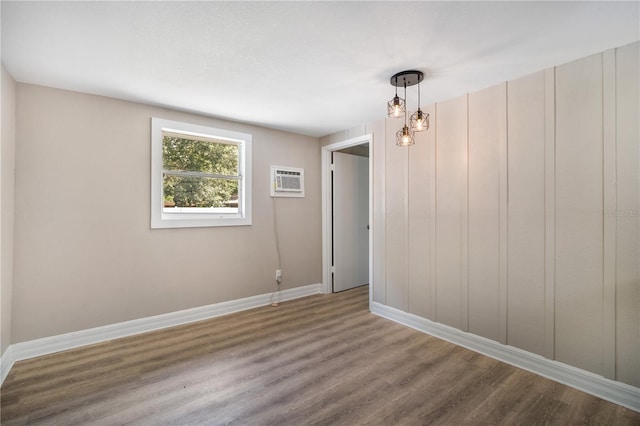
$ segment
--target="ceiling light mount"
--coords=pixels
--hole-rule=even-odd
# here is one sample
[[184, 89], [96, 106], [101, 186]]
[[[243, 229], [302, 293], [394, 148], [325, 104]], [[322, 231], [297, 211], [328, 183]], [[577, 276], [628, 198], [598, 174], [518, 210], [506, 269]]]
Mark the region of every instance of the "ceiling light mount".
[[407, 70], [396, 73], [392, 76], [390, 80], [390, 84], [397, 87], [409, 87], [418, 84], [424, 80], [424, 73], [420, 71], [416, 70]]

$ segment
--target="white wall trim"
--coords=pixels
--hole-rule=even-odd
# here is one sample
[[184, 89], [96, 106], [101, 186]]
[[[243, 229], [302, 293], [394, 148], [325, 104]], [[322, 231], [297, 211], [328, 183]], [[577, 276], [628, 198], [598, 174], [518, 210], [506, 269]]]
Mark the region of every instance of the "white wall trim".
[[0, 359], [0, 386], [4, 382], [4, 378], [5, 379], [16, 360], [13, 352], [13, 347], [10, 345], [5, 351], [2, 355]]
[[[8, 347], [0, 359], [1, 385], [15, 362], [22, 360], [124, 337], [203, 320], [271, 304], [271, 293], [270, 293], [173, 312], [89, 329], [87, 329], [38, 339], [14, 344]], [[322, 293], [322, 284], [318, 283], [284, 290], [276, 294], [275, 300], [280, 302]]]
[[373, 266], [372, 235], [373, 189], [373, 157], [372, 153], [373, 141], [373, 135], [370, 133], [360, 136], [322, 146], [321, 151], [322, 213], [322, 257], [323, 285], [324, 293], [332, 293], [331, 276], [331, 261], [333, 244], [331, 231], [332, 225], [331, 209], [332, 205], [331, 180], [331, 152], [366, 143], [368, 143], [370, 151], [369, 159], [369, 222], [370, 226], [369, 233], [369, 299], [371, 302], [373, 293], [372, 284]]
[[444, 325], [373, 301], [371, 308], [371, 312], [381, 317], [391, 320], [482, 354], [517, 367], [569, 386], [635, 411], [640, 412], [640, 389], [563, 363], [545, 358], [539, 355], [510, 346]]

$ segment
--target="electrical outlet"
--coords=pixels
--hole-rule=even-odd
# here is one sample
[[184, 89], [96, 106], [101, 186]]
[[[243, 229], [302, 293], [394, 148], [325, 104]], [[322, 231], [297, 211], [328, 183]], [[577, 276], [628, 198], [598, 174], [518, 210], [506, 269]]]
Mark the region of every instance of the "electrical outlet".
[[279, 284], [281, 282], [282, 278], [282, 270], [278, 269], [277, 271], [276, 269], [276, 280]]

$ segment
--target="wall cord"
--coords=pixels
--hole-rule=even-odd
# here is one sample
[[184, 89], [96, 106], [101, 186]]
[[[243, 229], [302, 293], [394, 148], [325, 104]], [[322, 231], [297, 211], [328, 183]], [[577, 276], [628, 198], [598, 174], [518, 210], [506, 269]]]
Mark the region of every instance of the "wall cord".
[[[277, 220], [276, 197], [272, 196], [273, 223], [275, 247], [277, 256], [277, 269], [281, 271], [281, 257], [279, 240], [277, 224]], [[281, 278], [280, 280], [276, 279], [275, 288], [270, 298], [271, 302], [271, 306], [276, 307], [278, 306], [278, 302], [276, 300], [276, 295], [280, 290]]]

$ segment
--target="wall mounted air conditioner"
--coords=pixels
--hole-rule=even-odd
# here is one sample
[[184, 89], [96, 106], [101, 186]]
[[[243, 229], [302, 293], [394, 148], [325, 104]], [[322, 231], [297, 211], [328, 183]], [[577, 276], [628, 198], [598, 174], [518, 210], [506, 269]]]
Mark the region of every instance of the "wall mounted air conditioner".
[[304, 169], [300, 168], [277, 166], [271, 166], [271, 186], [270, 195], [273, 197], [304, 197]]

